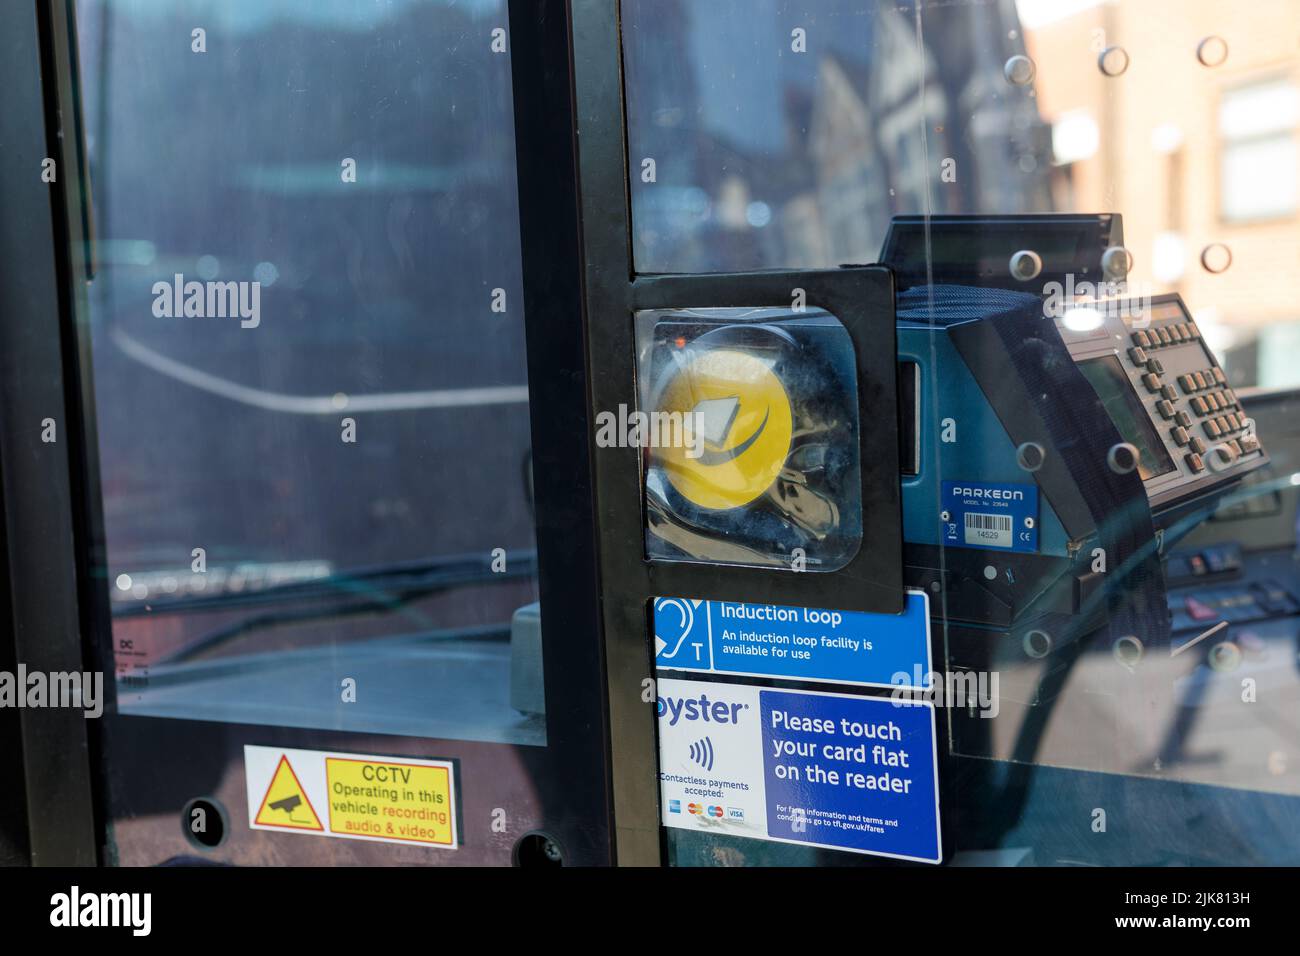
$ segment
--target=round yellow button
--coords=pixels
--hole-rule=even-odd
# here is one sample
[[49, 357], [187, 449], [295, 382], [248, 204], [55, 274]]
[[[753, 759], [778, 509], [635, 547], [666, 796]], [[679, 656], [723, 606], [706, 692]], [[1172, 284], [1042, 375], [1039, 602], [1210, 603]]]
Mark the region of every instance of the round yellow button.
[[655, 448], [654, 455], [675, 489], [693, 503], [705, 509], [722, 510], [743, 506], [763, 494], [778, 476], [789, 454], [793, 427], [793, 415], [789, 397], [770, 363], [748, 352], [732, 349], [694, 350], [660, 394], [657, 411], [682, 414], [687, 447]]

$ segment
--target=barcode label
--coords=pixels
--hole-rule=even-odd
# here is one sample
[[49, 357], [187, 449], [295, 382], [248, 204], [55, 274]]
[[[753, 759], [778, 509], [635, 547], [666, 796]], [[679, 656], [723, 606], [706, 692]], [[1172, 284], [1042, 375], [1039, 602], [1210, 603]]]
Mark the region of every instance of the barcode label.
[[966, 512], [964, 518], [965, 544], [999, 547], [1011, 547], [1013, 518], [1009, 515]]

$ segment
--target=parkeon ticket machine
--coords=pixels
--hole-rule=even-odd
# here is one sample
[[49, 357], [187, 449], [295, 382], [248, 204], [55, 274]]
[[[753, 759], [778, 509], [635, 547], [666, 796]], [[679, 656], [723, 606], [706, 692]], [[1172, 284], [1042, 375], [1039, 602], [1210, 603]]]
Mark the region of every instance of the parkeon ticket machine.
[[[902, 615], [859, 614], [843, 597], [864, 593], [860, 581], [815, 608], [789, 607], [766, 590], [732, 601], [656, 596], [654, 610], [662, 819], [682, 854], [716, 851], [731, 836], [927, 862], [943, 859], [938, 751], [1034, 763], [1046, 723], [1066, 684], [1101, 655], [1126, 679], [1105, 688], [1107, 707], [1139, 713], [1159, 691], [1136, 675], [1144, 658], [1180, 652], [1170, 636], [1162, 553], [1209, 515], [1224, 494], [1269, 458], [1190, 312], [1177, 296], [1128, 297], [1120, 216], [900, 218], [894, 222], [881, 257], [896, 284], [898, 417], [861, 419], [860, 430], [897, 442], [902, 490], [905, 609]], [[843, 405], [864, 380], [845, 377], [851, 337], [836, 334], [828, 316], [679, 310], [657, 321], [638, 355], [673, 407], [708, 413], [724, 397], [726, 407], [694, 458], [650, 450], [645, 473], [648, 554], [665, 560], [785, 566], [798, 587], [835, 568], [847, 534], [862, 528], [862, 548], [877, 548], [888, 503], [834, 495], [853, 459], [854, 424]], [[1089, 770], [1116, 773], [1142, 766], [1152, 742], [1122, 736], [1090, 759]], [[774, 421], [782, 438], [771, 462], [745, 467], [743, 453], [760, 454]], [[952, 736], [941, 744], [926, 723], [936, 702]], [[825, 684], [859, 686], [852, 695], [832, 693]], [[800, 860], [781, 849], [757, 854]], [[759, 728], [742, 727], [756, 710]]]

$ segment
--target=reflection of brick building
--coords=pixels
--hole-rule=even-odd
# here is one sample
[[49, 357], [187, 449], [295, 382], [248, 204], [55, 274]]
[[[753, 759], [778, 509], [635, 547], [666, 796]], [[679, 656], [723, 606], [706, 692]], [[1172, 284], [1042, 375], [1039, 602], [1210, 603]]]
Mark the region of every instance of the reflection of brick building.
[[[923, 45], [918, 45], [915, 21], [905, 10], [880, 8], [874, 19], [874, 43], [854, 56], [830, 53], [819, 58], [806, 142], [797, 161], [812, 179], [811, 191], [788, 201], [781, 216], [791, 265], [813, 265], [875, 260], [892, 215], [903, 213], [1043, 212], [1051, 209], [1045, 166], [1048, 155], [1045, 130], [1029, 91], [1010, 89], [1002, 71], [1006, 58], [1021, 51], [1016, 13], [1009, 0], [990, 3], [945, 9], [922, 26]], [[940, 175], [942, 161], [955, 161], [956, 181], [944, 182]]]
[[[1300, 8], [1293, 0], [1262, 0], [1238, 7], [1211, 0], [1123, 0], [1093, 5], [1051, 22], [1035, 23], [1029, 8], [1044, 4], [1024, 1], [1027, 49], [1037, 64], [1036, 90], [1042, 114], [1054, 127], [1056, 206], [1061, 209], [1122, 212], [1127, 243], [1135, 257], [1134, 280], [1153, 283], [1156, 290], [1180, 292], [1227, 361], [1231, 377], [1240, 384], [1300, 385], [1300, 274], [1297, 140]], [[1119, 45], [1128, 54], [1128, 67], [1118, 76], [1105, 76], [1098, 64], [1099, 50]], [[1232, 265], [1219, 275], [1201, 265], [1202, 250], [1218, 242], [1231, 249]], [[1205, 66], [1197, 59], [1198, 44], [1215, 36], [1226, 42], [1227, 56], [1219, 66]], [[1212, 63], [1218, 50], [1211, 39], [1204, 54]]]

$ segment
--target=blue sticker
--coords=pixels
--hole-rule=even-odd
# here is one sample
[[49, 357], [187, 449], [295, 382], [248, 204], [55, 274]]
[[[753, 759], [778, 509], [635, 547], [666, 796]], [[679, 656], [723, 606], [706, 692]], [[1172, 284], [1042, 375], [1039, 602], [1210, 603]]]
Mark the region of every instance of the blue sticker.
[[1032, 484], [965, 482], [943, 481], [941, 498], [943, 542], [950, 546], [1033, 553], [1038, 551], [1038, 487]]
[[897, 615], [808, 608], [756, 603], [708, 601], [663, 597], [654, 600], [655, 661], [658, 668], [722, 673], [886, 687], [895, 686], [921, 687], [930, 668], [930, 636], [928, 598], [923, 591], [907, 591], [904, 612]]
[[662, 820], [665, 826], [764, 840], [797, 843], [932, 863], [942, 861], [934, 708], [930, 704], [885, 698], [788, 691], [713, 682], [661, 679], [657, 682]]

